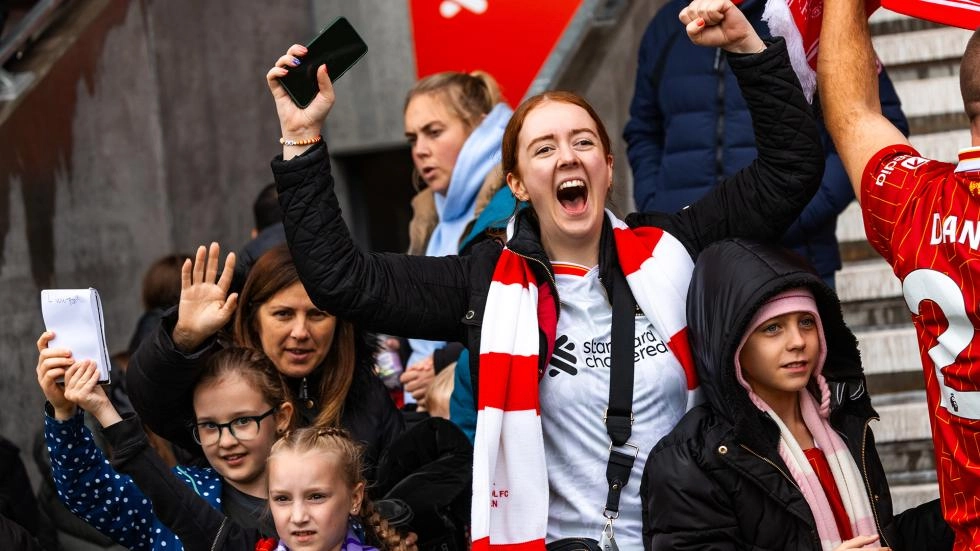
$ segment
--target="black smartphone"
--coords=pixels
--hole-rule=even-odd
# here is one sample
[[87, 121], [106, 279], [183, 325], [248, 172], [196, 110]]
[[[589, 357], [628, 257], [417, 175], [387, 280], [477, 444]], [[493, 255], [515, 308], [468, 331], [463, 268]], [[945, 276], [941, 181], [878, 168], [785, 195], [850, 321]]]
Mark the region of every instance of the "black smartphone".
[[301, 64], [296, 67], [288, 67], [289, 74], [279, 79], [294, 102], [300, 107], [306, 108], [319, 91], [316, 77], [316, 70], [321, 65], [326, 64], [329, 76], [334, 83], [367, 52], [367, 45], [345, 17], [338, 17], [307, 45], [308, 52], [301, 60]]

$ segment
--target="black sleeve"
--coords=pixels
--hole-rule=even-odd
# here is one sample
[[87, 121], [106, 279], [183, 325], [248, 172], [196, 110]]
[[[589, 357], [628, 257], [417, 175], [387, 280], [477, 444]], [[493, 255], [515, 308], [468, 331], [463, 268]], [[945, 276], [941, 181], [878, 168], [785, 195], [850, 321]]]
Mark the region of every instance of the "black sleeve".
[[135, 483], [151, 502], [156, 516], [176, 534], [188, 551], [208, 551], [216, 548], [215, 543], [220, 538], [225, 544], [219, 548], [225, 551], [252, 551], [260, 536], [245, 529], [215, 509], [176, 476], [150, 446], [137, 415], [130, 415], [120, 422], [103, 429], [103, 433], [115, 452], [110, 463], [116, 471], [130, 476]]
[[944, 520], [939, 499], [936, 499], [905, 511], [895, 516], [894, 522], [900, 545], [895, 547], [896, 551], [906, 550], [939, 551], [947, 551], [953, 549], [954, 532]]
[[164, 315], [159, 326], [152, 335], [140, 344], [130, 361], [126, 375], [127, 389], [134, 409], [153, 432], [191, 452], [199, 453], [200, 448], [193, 439], [188, 427], [194, 420], [192, 394], [197, 377], [210, 356], [221, 347], [212, 337], [197, 351], [187, 354], [178, 350], [171, 337], [177, 318], [176, 307]]
[[694, 256], [711, 243], [722, 238], [739, 237], [768, 242], [777, 242], [815, 194], [821, 182], [824, 164], [824, 154], [816, 120], [790, 64], [784, 39], [778, 38], [770, 42], [762, 53], [747, 55], [728, 54], [729, 63], [738, 81], [751, 115], [758, 156], [751, 164], [729, 178], [691, 206], [673, 215], [632, 215], [627, 221], [632, 225], [657, 225], [665, 228], [680, 239]]
[[463, 339], [461, 321], [468, 307], [468, 256], [425, 257], [386, 253], [368, 253], [359, 249], [352, 240], [337, 201], [326, 147], [321, 143], [300, 156], [285, 162], [279, 157], [272, 162], [289, 246], [302, 281], [314, 304], [330, 313], [349, 320], [370, 331], [433, 340], [457, 341]]

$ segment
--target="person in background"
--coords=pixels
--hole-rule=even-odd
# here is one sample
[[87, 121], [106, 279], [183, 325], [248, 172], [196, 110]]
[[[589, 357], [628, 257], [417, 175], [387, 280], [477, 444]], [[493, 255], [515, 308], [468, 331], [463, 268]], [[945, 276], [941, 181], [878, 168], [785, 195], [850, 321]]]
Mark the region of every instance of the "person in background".
[[[503, 224], [513, 211], [515, 202], [500, 170], [500, 141], [512, 111], [503, 101], [496, 81], [488, 73], [477, 71], [469, 74], [451, 71], [430, 75], [417, 82], [406, 96], [404, 114], [405, 134], [410, 144], [415, 175], [420, 189], [412, 201], [413, 215], [409, 228], [410, 243], [409, 254], [435, 256], [456, 254], [480, 236], [488, 227]], [[401, 379], [408, 397], [421, 401], [436, 374], [458, 359], [463, 349], [460, 343], [409, 339], [410, 353]]]
[[[664, 5], [649, 24], [640, 44], [634, 95], [630, 107], [630, 118], [623, 132], [633, 176], [634, 199], [638, 210], [673, 212], [693, 203], [726, 178], [751, 162], [758, 154], [752, 128], [753, 121], [726, 56], [721, 49], [699, 48], [683, 38], [682, 30], [676, 24], [676, 14], [688, 4], [688, 0], [673, 0]], [[807, 258], [830, 287], [835, 287], [835, 273], [842, 266], [835, 230], [838, 215], [855, 199], [839, 156], [817, 113], [825, 156], [824, 176], [817, 194], [783, 236], [782, 244]], [[878, 76], [880, 98], [885, 115], [907, 135], [908, 124], [888, 74], [882, 67]], [[764, 0], [743, 0], [738, 7], [761, 36], [769, 36], [768, 26], [763, 20]]]
[[278, 245], [285, 243], [285, 236], [282, 221], [282, 217], [274, 183], [270, 183], [261, 189], [253, 204], [254, 227], [251, 232], [251, 240], [238, 251], [230, 292], [240, 293], [245, 283], [249, 271], [254, 264], [265, 252]]

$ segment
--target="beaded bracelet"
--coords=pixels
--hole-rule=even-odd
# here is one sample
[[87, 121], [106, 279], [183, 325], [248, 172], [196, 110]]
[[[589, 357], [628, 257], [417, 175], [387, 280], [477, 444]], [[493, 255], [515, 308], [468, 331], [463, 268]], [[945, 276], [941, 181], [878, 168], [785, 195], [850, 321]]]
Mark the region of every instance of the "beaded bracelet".
[[283, 137], [280, 138], [279, 143], [285, 146], [298, 146], [311, 145], [320, 142], [322, 139], [322, 135], [317, 135], [314, 137], [301, 140], [294, 140]]

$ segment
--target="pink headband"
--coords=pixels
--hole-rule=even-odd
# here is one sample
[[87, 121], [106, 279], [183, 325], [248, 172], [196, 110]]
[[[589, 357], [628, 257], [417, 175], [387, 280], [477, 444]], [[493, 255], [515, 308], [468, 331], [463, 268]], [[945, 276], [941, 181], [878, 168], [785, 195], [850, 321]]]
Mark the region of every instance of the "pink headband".
[[775, 295], [759, 308], [747, 326], [746, 336], [767, 320], [791, 312], [808, 312], [814, 315], [822, 332], [822, 326], [814, 295], [808, 288], [793, 288]]
[[827, 346], [822, 322], [814, 295], [808, 288], [799, 287], [784, 291], [773, 296], [759, 308], [749, 323], [736, 350], [734, 359], [736, 370], [736, 377], [741, 386], [749, 392], [750, 398], [761, 410], [765, 411], [760, 398], [756, 396], [744, 378], [739, 360], [739, 356], [744, 345], [753, 331], [766, 321], [775, 317], [792, 312], [808, 312], [814, 316], [818, 333], [820, 348], [820, 352], [817, 363], [811, 377], [817, 381], [817, 386], [821, 395], [817, 397], [820, 414], [825, 418], [829, 413], [829, 392], [822, 374], [822, 370], [827, 354]]

